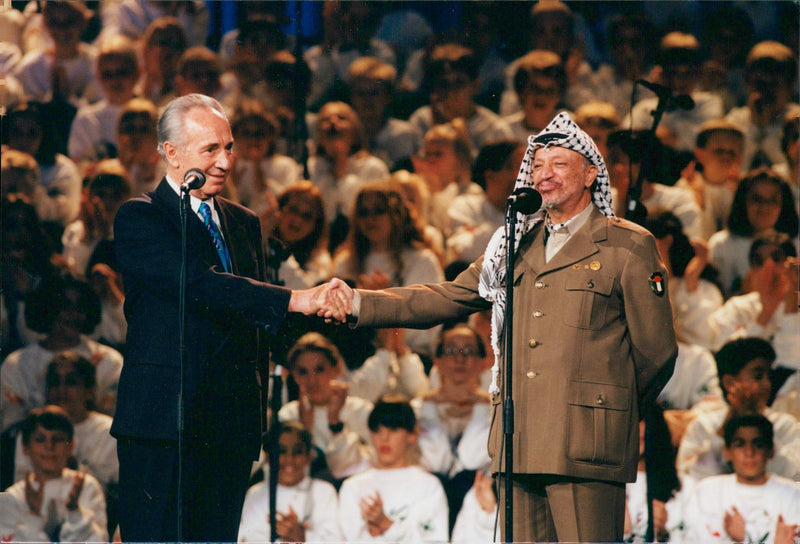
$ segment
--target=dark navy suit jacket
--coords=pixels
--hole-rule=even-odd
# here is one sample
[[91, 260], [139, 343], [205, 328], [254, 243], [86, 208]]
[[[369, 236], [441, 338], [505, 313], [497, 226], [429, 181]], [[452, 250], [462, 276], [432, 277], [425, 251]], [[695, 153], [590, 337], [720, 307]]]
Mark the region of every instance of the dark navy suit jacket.
[[[223, 234], [230, 251], [234, 273], [225, 273], [207, 230], [196, 214], [190, 212], [188, 231], [186, 362], [184, 374], [185, 433], [192, 437], [218, 442], [222, 436], [232, 449], [257, 457], [260, 445], [261, 429], [260, 389], [256, 377], [259, 361], [266, 351], [259, 347], [259, 335], [279, 329], [287, 311], [290, 290], [264, 283], [266, 277], [259, 222], [256, 215], [239, 205], [217, 196], [215, 200]], [[117, 257], [126, 293], [125, 312], [128, 323], [128, 334], [112, 435], [162, 440], [177, 440], [180, 374], [179, 309], [179, 286], [181, 258], [180, 198], [165, 179], [156, 190], [126, 202], [117, 213], [114, 225]]]

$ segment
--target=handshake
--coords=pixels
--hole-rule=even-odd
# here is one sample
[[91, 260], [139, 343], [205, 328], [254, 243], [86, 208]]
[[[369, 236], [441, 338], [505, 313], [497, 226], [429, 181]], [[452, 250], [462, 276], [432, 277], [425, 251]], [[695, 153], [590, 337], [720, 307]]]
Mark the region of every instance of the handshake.
[[344, 323], [348, 315], [352, 315], [352, 305], [355, 291], [339, 278], [334, 278], [328, 282], [308, 289], [292, 290], [288, 311], [323, 317], [327, 320], [333, 320]]

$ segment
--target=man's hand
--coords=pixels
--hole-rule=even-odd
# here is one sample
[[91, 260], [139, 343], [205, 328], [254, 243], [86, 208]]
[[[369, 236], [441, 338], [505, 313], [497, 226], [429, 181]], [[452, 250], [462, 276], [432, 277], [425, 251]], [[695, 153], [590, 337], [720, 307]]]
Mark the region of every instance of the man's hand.
[[345, 323], [348, 314], [352, 313], [353, 290], [343, 281], [336, 277], [327, 283], [308, 289], [292, 291], [287, 311], [302, 313], [306, 315], [315, 315]]

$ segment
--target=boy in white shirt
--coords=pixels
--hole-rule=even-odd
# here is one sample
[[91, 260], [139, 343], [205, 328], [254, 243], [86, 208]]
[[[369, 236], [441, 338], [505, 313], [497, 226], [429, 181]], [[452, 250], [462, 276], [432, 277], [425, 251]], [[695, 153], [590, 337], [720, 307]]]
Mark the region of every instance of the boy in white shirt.
[[[341, 540], [338, 524], [338, 500], [335, 488], [329, 482], [307, 476], [312, 457], [312, 436], [298, 421], [279, 422], [276, 435], [279, 445], [279, 465], [276, 498], [276, 533], [280, 541], [303, 542], [332, 542]], [[269, 481], [262, 481], [248, 489], [244, 502], [238, 537], [238, 542], [271, 542]]]
[[733, 467], [734, 474], [709, 477], [698, 483], [689, 495], [684, 508], [684, 542], [755, 542], [767, 544], [788, 544], [796, 541], [800, 519], [800, 488], [790, 480], [767, 472], [767, 462], [774, 454], [773, 432], [772, 423], [763, 415], [754, 414], [730, 418], [724, 426], [724, 457]]
[[31, 461], [34, 470], [10, 487], [0, 503], [0, 542], [18, 541], [53, 542], [59, 541], [108, 542], [106, 506], [102, 488], [96, 479], [89, 474], [70, 469], [67, 465], [73, 454], [73, 427], [64, 410], [55, 406], [49, 405], [33, 409], [22, 425], [22, 440], [25, 453]]
[[340, 515], [342, 532], [346, 541], [414, 542], [443, 542], [448, 540], [448, 511], [447, 500], [441, 484], [437, 478], [423, 469], [410, 463], [410, 454], [417, 441], [416, 419], [413, 410], [407, 401], [391, 397], [387, 397], [377, 402], [368, 419], [376, 461], [374, 468], [345, 480], [340, 490]]

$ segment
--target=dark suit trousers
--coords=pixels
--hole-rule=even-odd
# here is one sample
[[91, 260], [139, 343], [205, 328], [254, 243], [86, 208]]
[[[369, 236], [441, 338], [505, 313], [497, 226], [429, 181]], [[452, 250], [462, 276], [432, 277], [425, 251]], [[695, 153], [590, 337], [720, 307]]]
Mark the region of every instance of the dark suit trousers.
[[233, 441], [216, 440], [214, 444], [194, 439], [184, 439], [184, 453], [181, 474], [183, 522], [180, 534], [178, 522], [178, 483], [179, 477], [178, 446], [176, 442], [118, 437], [117, 447], [120, 464], [119, 487], [119, 522], [122, 541], [129, 542], [177, 541], [236, 542], [242, 506], [247, 489], [253, 460], [250, 456], [235, 452]]
[[[515, 474], [513, 478], [513, 538], [515, 542], [622, 542], [624, 530], [625, 483], [586, 480], [553, 475]], [[503, 541], [507, 541], [505, 534], [505, 480], [501, 475], [498, 479], [500, 526]]]

